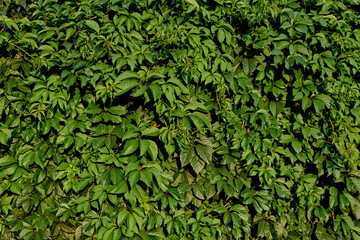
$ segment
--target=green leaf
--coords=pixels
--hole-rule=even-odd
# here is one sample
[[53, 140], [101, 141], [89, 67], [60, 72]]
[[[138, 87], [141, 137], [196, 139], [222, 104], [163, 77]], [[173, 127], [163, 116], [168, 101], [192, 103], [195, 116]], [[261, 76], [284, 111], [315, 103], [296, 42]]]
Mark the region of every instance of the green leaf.
[[198, 174], [205, 166], [205, 162], [201, 160], [201, 159], [196, 156], [195, 157], [190, 159], [190, 164], [195, 172]]
[[117, 224], [120, 228], [121, 227], [130, 214], [129, 211], [128, 211], [124, 209], [118, 214], [117, 219]]
[[180, 194], [177, 188], [169, 188], [168, 191], [176, 200], [180, 200], [181, 199]]
[[191, 147], [185, 150], [181, 151], [180, 156], [180, 160], [182, 168], [183, 167], [190, 163], [191, 159], [196, 158], [195, 150], [194, 147]]
[[4, 129], [0, 129], [0, 143], [4, 144], [2, 145], [7, 145], [8, 140], [11, 138], [11, 130], [6, 128], [2, 128]]
[[106, 231], [103, 237], [103, 239], [113, 239], [113, 232], [114, 230], [115, 229], [111, 228], [110, 229]]
[[284, 134], [282, 135], [281, 135], [280, 139], [280, 143], [289, 143], [293, 140], [293, 136], [289, 135], [290, 134]]
[[290, 42], [288, 41], [281, 41], [274, 43], [276, 49], [281, 50], [288, 47], [290, 44]]
[[297, 154], [301, 153], [302, 149], [302, 143], [296, 140], [293, 140], [291, 143], [293, 148]]
[[126, 141], [123, 152], [121, 153], [124, 155], [129, 155], [133, 153], [138, 149], [139, 141], [137, 138], [135, 139], [130, 139]]
[[154, 127], [149, 127], [151, 128], [148, 128], [143, 131], [142, 132], [142, 136], [158, 136], [158, 135], [160, 131], [158, 128]]
[[330, 195], [329, 204], [330, 208], [333, 208], [337, 206], [338, 204], [338, 192], [337, 188], [333, 187], [330, 187]]
[[137, 170], [141, 167], [139, 167], [139, 162], [130, 162], [126, 167], [125, 172], [125, 176], [129, 174], [127, 173], [133, 172], [131, 171]]
[[160, 97], [162, 92], [161, 93], [161, 89], [159, 85], [152, 83], [149, 87], [152, 93], [154, 100], [156, 100]]
[[317, 177], [316, 175], [312, 174], [306, 174], [304, 178], [304, 181], [311, 184], [315, 184]]
[[24, 167], [26, 168], [30, 168], [28, 167], [35, 161], [35, 157], [33, 156], [35, 155], [34, 151], [29, 151], [24, 154], [19, 156], [19, 164]]
[[127, 182], [123, 179], [121, 180], [117, 183], [117, 184], [112, 187], [112, 188], [109, 192], [113, 194], [119, 194], [126, 193], [128, 190]]
[[312, 100], [309, 98], [308, 97], [304, 97], [302, 100], [302, 108], [304, 111], [312, 105]]
[[351, 180], [354, 184], [357, 190], [360, 191], [360, 179], [354, 177], [350, 177]]
[[255, 58], [253, 58], [249, 59], [245, 58], [242, 60], [242, 64], [244, 73], [248, 76], [252, 73], [253, 73], [256, 68], [258, 64], [258, 60]]
[[309, 127], [305, 127], [301, 128], [302, 133], [305, 139], [308, 140], [311, 135], [311, 128]]
[[212, 147], [207, 145], [198, 144], [195, 146], [196, 152], [202, 160], [209, 164], [212, 158]]
[[34, 159], [35, 163], [43, 169], [44, 169], [45, 165], [44, 161], [43, 156], [41, 156], [40, 157], [39, 152], [35, 152]]
[[285, 102], [283, 101], [271, 101], [269, 106], [270, 108], [271, 113], [275, 116], [276, 116], [281, 113], [284, 108], [285, 104]]
[[319, 94], [317, 95], [313, 98], [321, 100], [325, 105], [327, 108], [331, 108], [331, 104], [332, 100], [330, 96], [323, 94]]
[[76, 228], [75, 233], [75, 240], [80, 240], [80, 239], [82, 235], [82, 227], [80, 226]]
[[16, 194], [21, 195], [22, 190], [21, 186], [18, 182], [14, 182], [11, 184], [10, 191]]
[[148, 151], [150, 144], [150, 142], [149, 141], [145, 139], [141, 139], [140, 142], [140, 155], [138, 156], [142, 156]]
[[[204, 190], [202, 186], [198, 184], [194, 184], [193, 187], [193, 191], [195, 196], [200, 199], [204, 200], [205, 198], [203, 192], [204, 194]], [[200, 169], [199, 173], [201, 171]]]
[[[208, 128], [212, 128], [211, 123], [211, 122], [210, 118], [206, 115], [202, 113], [198, 112], [194, 112], [189, 114], [188, 115], [198, 128], [201, 128], [203, 122]], [[202, 121], [199, 124], [198, 119]]]
[[153, 180], [152, 173], [146, 169], [140, 172], [140, 180], [144, 182], [147, 186], [151, 188], [151, 185]]
[[108, 109], [109, 112], [115, 115], [121, 116], [126, 114], [127, 112], [125, 107], [120, 105], [118, 106], [113, 106]]
[[192, 5], [197, 8], [199, 8], [200, 7], [198, 3], [197, 4], [196, 0], [185, 0], [186, 2]]
[[133, 214], [130, 214], [127, 219], [127, 225], [128, 229], [127, 232], [132, 232], [136, 230], [136, 223], [137, 223], [136, 219]]
[[299, 32], [303, 33], [307, 33], [308, 31], [308, 27], [306, 25], [302, 24], [296, 24], [295, 27], [295, 29]]
[[220, 43], [224, 42], [225, 36], [225, 32], [221, 27], [219, 30], [218, 28], [217, 35], [218, 40]]
[[325, 107], [324, 103], [322, 102], [324, 101], [319, 100], [314, 98], [313, 101], [314, 106], [315, 110], [317, 113], [321, 113], [322, 111]]
[[[1, 120], [1, 116], [5, 107], [6, 103], [6, 101], [5, 97], [0, 97], [0, 118]], [[1, 92], [1, 89], [0, 91]], [[1, 94], [3, 93], [0, 93]]]
[[0, 159], [0, 167], [2, 167], [6, 166], [11, 165], [11, 164], [16, 162], [16, 159], [12, 156], [7, 155], [1, 158]]
[[173, 84], [179, 87], [182, 93], [187, 94], [189, 94], [189, 89], [183, 85], [182, 81], [181, 83], [179, 79], [172, 77], [172, 78], [168, 80], [168, 82]]
[[43, 45], [38, 48], [38, 49], [42, 51], [47, 51], [54, 52], [55, 51], [53, 47], [48, 45]]
[[121, 82], [125, 80], [130, 80], [128, 79], [134, 80], [138, 80], [141, 78], [136, 73], [129, 71], [124, 71], [126, 72], [122, 72], [116, 79], [116, 81]]
[[158, 152], [158, 148], [157, 144], [153, 141], [152, 140], [148, 140], [149, 142], [149, 146], [148, 151], [152, 159], [155, 160], [157, 159]]
[[74, 28], [70, 28], [66, 29], [66, 36], [65, 41], [67, 41], [76, 31], [76, 29]]
[[74, 140], [73, 136], [67, 136], [64, 141], [63, 144], [63, 148], [66, 149], [70, 147], [74, 142]]
[[311, 128], [310, 131], [311, 131], [311, 135], [316, 139], [319, 139], [324, 137], [322, 133], [319, 129], [315, 128]]
[[140, 172], [137, 170], [133, 170], [135, 171], [130, 172], [128, 179], [131, 189], [132, 188], [135, 186], [140, 179]]
[[127, 92], [133, 88], [135, 88], [139, 84], [137, 80], [123, 80], [120, 85], [120, 90], [117, 90], [116, 93], [117, 96], [121, 95]]
[[98, 23], [92, 20], [86, 20], [86, 25], [98, 33], [99, 33], [100, 29]]
[[205, 105], [199, 102], [195, 101], [191, 101], [188, 105], [185, 106], [184, 111], [189, 110], [199, 110], [208, 111], [208, 110], [205, 106]]

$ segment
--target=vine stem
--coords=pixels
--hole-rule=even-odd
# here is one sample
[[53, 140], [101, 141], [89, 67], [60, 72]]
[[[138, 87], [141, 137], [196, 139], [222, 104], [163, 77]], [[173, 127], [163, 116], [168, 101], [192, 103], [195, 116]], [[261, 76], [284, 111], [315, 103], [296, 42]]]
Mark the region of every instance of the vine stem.
[[100, 215], [100, 218], [102, 218], [103, 212], [104, 204], [102, 204]]
[[31, 58], [33, 58], [29, 53], [22, 48], [18, 46], [17, 45], [12, 43], [9, 41], [7, 42], [14, 47], [15, 47], [21, 50], [22, 51]]
[[230, 206], [232, 205], [230, 203], [225, 201], [225, 200], [222, 199], [222, 200], [225, 204], [225, 206], [223, 207]]

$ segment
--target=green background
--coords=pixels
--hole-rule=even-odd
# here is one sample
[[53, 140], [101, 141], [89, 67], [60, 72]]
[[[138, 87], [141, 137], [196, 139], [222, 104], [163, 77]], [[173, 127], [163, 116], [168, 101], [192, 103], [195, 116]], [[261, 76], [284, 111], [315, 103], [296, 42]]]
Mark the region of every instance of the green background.
[[77, 1], [55, 0], [3, 0], [0, 4], [0, 239], [264, 239], [360, 239], [360, 173], [359, 169], [360, 77], [359, 69], [360, 31], [360, 2], [356, 0], [334, 1], [328, 0], [306, 1], [276, 0], [272, 1], [172, 0], [83, 0]]

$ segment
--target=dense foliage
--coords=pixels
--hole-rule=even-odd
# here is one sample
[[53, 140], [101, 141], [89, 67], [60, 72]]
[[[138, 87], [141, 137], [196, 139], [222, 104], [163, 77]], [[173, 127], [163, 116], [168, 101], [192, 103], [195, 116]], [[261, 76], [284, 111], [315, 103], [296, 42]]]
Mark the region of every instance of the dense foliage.
[[276, 239], [360, 239], [360, 173], [359, 169], [360, 115], [360, 75], [359, 71], [360, 29], [359, 0], [311, 0], [298, 1], [286, 0], [269, 1], [265, 0], [158, 0], [2, 0], [0, 7], [0, 239]]

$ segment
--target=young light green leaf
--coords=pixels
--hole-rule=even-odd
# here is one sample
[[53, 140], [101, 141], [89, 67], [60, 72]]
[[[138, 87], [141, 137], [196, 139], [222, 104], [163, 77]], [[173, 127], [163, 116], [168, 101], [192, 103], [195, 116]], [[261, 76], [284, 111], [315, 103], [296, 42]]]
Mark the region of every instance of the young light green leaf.
[[153, 141], [152, 140], [148, 140], [149, 142], [149, 146], [148, 151], [152, 159], [155, 160], [157, 159], [158, 152], [158, 148], [157, 144]]
[[151, 136], [153, 137], [158, 135], [160, 131], [158, 128], [154, 127], [150, 127], [148, 128], [143, 131], [142, 132], [142, 136]]
[[93, 20], [86, 20], [86, 25], [98, 33], [99, 33], [100, 30], [99, 26], [97, 22]]
[[196, 0], [184, 0], [187, 2], [197, 8], [199, 8], [200, 7]]
[[65, 41], [67, 41], [76, 31], [76, 29], [74, 28], [70, 28], [66, 29], [66, 36]]

